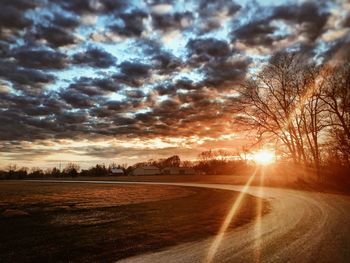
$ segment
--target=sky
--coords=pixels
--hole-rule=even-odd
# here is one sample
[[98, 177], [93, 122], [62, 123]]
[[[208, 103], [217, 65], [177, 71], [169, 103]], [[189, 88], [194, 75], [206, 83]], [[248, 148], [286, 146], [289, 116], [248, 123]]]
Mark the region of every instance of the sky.
[[186, 160], [192, 160], [202, 151], [210, 149], [222, 149], [232, 152], [238, 152], [248, 143], [246, 134], [241, 132], [237, 124], [237, 89], [248, 77], [257, 72], [276, 51], [296, 51], [319, 63], [341, 60], [350, 54], [350, 2], [341, 0], [245, 1], [219, 0], [215, 1], [195, 0], [160, 1], [124, 0], [0, 0], [0, 167], [15, 163], [19, 165], [50, 167], [73, 161], [85, 167], [98, 163], [123, 163], [132, 164], [144, 160], [162, 158], [176, 154]]

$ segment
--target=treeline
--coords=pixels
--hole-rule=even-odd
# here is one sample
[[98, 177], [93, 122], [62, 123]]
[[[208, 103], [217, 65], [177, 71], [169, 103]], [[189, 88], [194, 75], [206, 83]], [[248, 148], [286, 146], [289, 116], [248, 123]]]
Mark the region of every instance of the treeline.
[[55, 167], [44, 170], [38, 167], [29, 168], [25, 167], [20, 167], [19, 169], [17, 165], [10, 165], [5, 169], [0, 171], [0, 179], [20, 179], [43, 178], [59, 178], [68, 177], [89, 176], [93, 177], [106, 176], [110, 176], [113, 168], [121, 169], [124, 171], [126, 171], [125, 165], [120, 165], [112, 164], [108, 166], [104, 164], [97, 164], [93, 166], [88, 169], [80, 169], [79, 165], [75, 163], [69, 163], [62, 169]]
[[151, 159], [145, 162], [141, 162], [137, 163], [130, 167], [131, 168], [133, 169], [138, 167], [147, 166], [154, 166], [160, 168], [158, 169], [162, 169], [168, 167], [176, 167], [185, 166], [186, 162], [182, 162], [179, 156], [177, 155], [172, 156], [167, 158], [162, 158], [157, 160]]
[[239, 171], [243, 171], [251, 166], [247, 160], [242, 159], [232, 159], [235, 154], [224, 150], [210, 150], [201, 152], [197, 157], [197, 161], [181, 161], [180, 157], [176, 155], [172, 156], [168, 158], [155, 160], [152, 159], [148, 161], [144, 162], [137, 163], [131, 167], [133, 168], [145, 166], [154, 166], [160, 169], [167, 167], [180, 167], [193, 168], [197, 174], [216, 175], [228, 175], [235, 174]]
[[350, 62], [345, 62], [337, 65], [323, 64], [317, 64], [305, 58], [302, 54], [290, 53], [278, 53], [270, 59], [260, 72], [252, 76], [242, 87], [236, 109], [239, 114], [237, 119], [247, 130], [255, 132], [256, 138], [261, 145], [274, 143], [274, 147], [280, 151], [282, 157], [293, 161], [296, 166], [303, 166], [313, 168], [318, 176], [323, 174], [324, 169], [336, 167], [342, 171], [350, 169]]
[[135, 168], [146, 166], [154, 166], [163, 169], [167, 167], [180, 167], [193, 168], [196, 174], [217, 175], [226, 175], [235, 174], [243, 171], [247, 169], [251, 166], [246, 160], [232, 160], [232, 154], [222, 150], [213, 151], [209, 150], [199, 154], [196, 161], [182, 161], [178, 155], [171, 156], [167, 158], [162, 158], [156, 160], [152, 159], [129, 166], [125, 164], [117, 164], [113, 163], [107, 166], [104, 164], [97, 164], [87, 169], [80, 169], [80, 165], [73, 163], [69, 163], [62, 169], [55, 167], [44, 170], [36, 167], [30, 169], [25, 167], [19, 167], [16, 165], [11, 165], [0, 171], [0, 179], [20, 179], [43, 178], [53, 178], [76, 177], [93, 177], [114, 176], [112, 169], [119, 169], [123, 171], [122, 175], [130, 175]]

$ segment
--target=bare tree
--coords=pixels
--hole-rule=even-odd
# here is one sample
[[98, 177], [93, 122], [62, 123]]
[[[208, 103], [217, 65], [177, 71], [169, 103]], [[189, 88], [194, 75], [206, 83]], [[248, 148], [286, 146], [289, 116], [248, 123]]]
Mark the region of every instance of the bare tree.
[[201, 152], [198, 156], [198, 159], [204, 164], [208, 164], [213, 158], [214, 156], [212, 150], [207, 150], [209, 151], [205, 151]]
[[64, 169], [63, 171], [64, 173], [65, 174], [69, 176], [74, 177], [78, 176], [78, 173], [80, 169], [80, 166], [78, 164], [72, 163], [68, 163]]
[[299, 136], [305, 141], [304, 146], [307, 150], [305, 153], [305, 159], [306, 163], [314, 165], [319, 175], [321, 162], [321, 145], [322, 147], [321, 139], [325, 132], [325, 128], [328, 126], [326, 118], [327, 105], [321, 100], [320, 96], [324, 88], [324, 83], [317, 67], [313, 66], [304, 67], [304, 76], [306, 88], [304, 93], [302, 94], [298, 111], [296, 111], [295, 118], [300, 118], [300, 123], [297, 124]]
[[222, 162], [227, 162], [231, 157], [232, 155], [233, 154], [225, 150], [221, 149], [220, 149], [214, 152], [214, 154], [216, 159], [221, 161]]
[[350, 61], [344, 64], [325, 68], [323, 72], [324, 84], [325, 87], [322, 92], [320, 98], [327, 106], [329, 124], [331, 128], [330, 131], [330, 137], [333, 149], [337, 151], [336, 155], [340, 154], [343, 162], [350, 163]]
[[181, 165], [182, 167], [191, 168], [193, 167], [193, 163], [192, 162], [188, 160], [183, 160], [185, 161], [181, 161]]
[[319, 95], [321, 87], [318, 82], [318, 68], [311, 64], [306, 64], [296, 53], [278, 53], [272, 58], [258, 74], [246, 82], [241, 91], [241, 96], [244, 106], [244, 123], [257, 132], [258, 140], [273, 141], [277, 144], [281, 143], [286, 149], [293, 161], [297, 164], [313, 164], [318, 170], [320, 163], [320, 145], [319, 140], [325, 127], [321, 114], [324, 110], [324, 104], [320, 99]]

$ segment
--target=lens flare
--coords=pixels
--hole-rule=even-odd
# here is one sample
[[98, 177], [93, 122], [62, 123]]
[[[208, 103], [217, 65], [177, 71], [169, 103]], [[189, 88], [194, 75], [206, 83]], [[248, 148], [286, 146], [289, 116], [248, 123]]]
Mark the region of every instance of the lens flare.
[[258, 163], [259, 164], [263, 165], [267, 165], [273, 163], [275, 160], [275, 156], [274, 152], [267, 150], [262, 150], [260, 151], [255, 153], [253, 156], [254, 161]]

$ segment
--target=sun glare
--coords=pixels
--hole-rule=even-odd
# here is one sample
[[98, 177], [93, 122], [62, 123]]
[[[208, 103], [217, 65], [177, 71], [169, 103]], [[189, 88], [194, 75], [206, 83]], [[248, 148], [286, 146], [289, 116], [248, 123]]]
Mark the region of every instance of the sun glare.
[[274, 152], [267, 150], [262, 150], [260, 151], [255, 153], [253, 157], [254, 161], [258, 163], [259, 164], [263, 165], [267, 165], [273, 163], [275, 160], [275, 156]]

